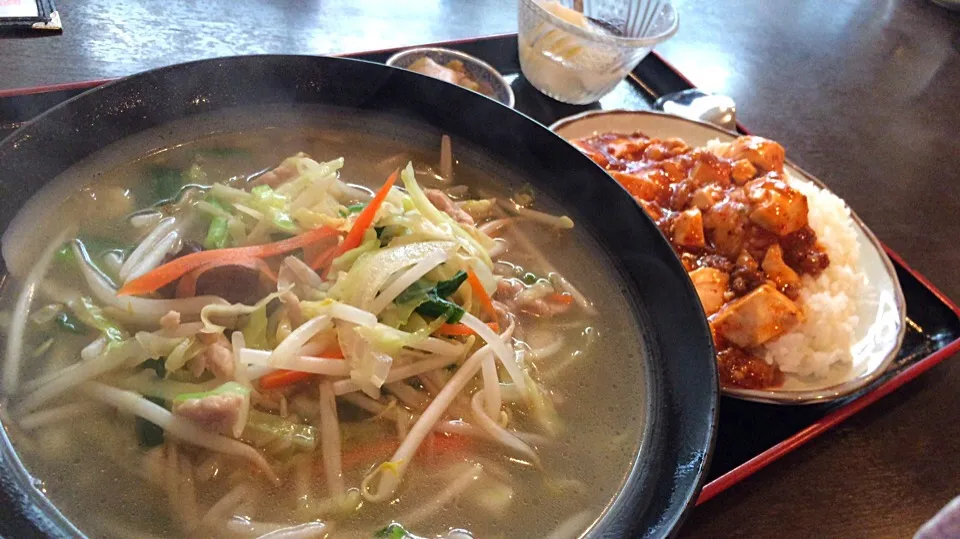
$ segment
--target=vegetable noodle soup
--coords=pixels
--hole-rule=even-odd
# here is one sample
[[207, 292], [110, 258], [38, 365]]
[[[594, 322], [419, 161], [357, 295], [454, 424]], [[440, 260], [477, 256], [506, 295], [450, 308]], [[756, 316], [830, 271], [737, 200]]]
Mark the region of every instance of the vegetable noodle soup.
[[3, 290], [5, 428], [35, 484], [84, 534], [113, 537], [193, 536], [383, 537], [576, 537], [590, 527], [621, 488], [640, 445], [647, 405], [641, 335], [608, 260], [585, 232], [540, 194], [444, 136], [421, 148], [412, 139], [307, 127], [224, 132], [140, 156], [96, 156], [82, 166], [100, 172], [86, 176], [39, 221], [18, 219], [5, 241], [32, 233]]

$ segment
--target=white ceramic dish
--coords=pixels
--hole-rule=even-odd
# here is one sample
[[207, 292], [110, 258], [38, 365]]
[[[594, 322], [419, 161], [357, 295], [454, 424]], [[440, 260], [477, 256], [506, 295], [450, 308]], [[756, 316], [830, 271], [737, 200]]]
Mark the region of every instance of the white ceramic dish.
[[[893, 266], [877, 239], [856, 215], [850, 212], [856, 224], [861, 253], [860, 260], [864, 272], [877, 293], [876, 297], [861, 298], [858, 305], [860, 322], [856, 328], [852, 346], [853, 364], [846, 368], [833, 368], [828, 377], [813, 379], [787, 374], [784, 386], [775, 389], [757, 390], [723, 387], [723, 394], [753, 401], [781, 404], [809, 404], [826, 402], [844, 397], [856, 392], [883, 374], [893, 361], [901, 345], [905, 330], [905, 300]], [[718, 139], [723, 142], [731, 141], [738, 135], [715, 126], [663, 113], [644, 111], [611, 110], [588, 112], [559, 120], [550, 127], [554, 132], [568, 140], [600, 133], [641, 133], [654, 138], [678, 137], [691, 146], [702, 146], [711, 140]], [[810, 182], [826, 190], [823, 183], [787, 160], [786, 167], [791, 176]]]

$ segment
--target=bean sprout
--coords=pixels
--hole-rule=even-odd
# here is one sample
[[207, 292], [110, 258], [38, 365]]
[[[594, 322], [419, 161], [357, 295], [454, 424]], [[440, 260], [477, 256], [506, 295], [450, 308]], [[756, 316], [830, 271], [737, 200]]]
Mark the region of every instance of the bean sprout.
[[82, 387], [83, 392], [89, 396], [119, 409], [124, 412], [136, 415], [159, 426], [175, 437], [202, 447], [248, 460], [262, 470], [269, 479], [275, 483], [280, 481], [263, 456], [252, 447], [238, 441], [205, 431], [183, 418], [174, 415], [164, 408], [131, 392], [112, 387], [99, 382], [85, 382]]
[[327, 479], [327, 484], [331, 495], [336, 499], [342, 499], [346, 491], [344, 484], [342, 473], [341, 437], [335, 399], [332, 386], [329, 381], [325, 381], [320, 384], [320, 411], [321, 433], [321, 444], [324, 467]]
[[14, 315], [11, 321], [7, 340], [6, 357], [3, 372], [3, 390], [6, 395], [13, 395], [18, 390], [23, 349], [24, 334], [33, 299], [36, 293], [38, 285], [43, 279], [51, 264], [56, 253], [67, 239], [75, 232], [71, 227], [57, 235], [41, 254], [37, 262], [26, 276], [21, 291], [14, 308]]

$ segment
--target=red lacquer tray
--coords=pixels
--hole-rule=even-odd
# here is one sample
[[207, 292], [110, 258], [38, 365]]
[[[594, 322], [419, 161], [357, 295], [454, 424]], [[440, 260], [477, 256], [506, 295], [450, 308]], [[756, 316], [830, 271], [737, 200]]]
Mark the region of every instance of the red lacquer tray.
[[[892, 368], [878, 380], [857, 394], [842, 401], [820, 405], [798, 406], [776, 406], [722, 398], [717, 442], [706, 484], [698, 503], [704, 502], [860, 411], [960, 350], [960, 309], [921, 275], [909, 267], [894, 251], [885, 248], [894, 264], [906, 299], [908, 328], [902, 347]], [[693, 84], [656, 53], [649, 55], [611, 95], [619, 97], [614, 103], [608, 96], [603, 102], [585, 106], [566, 105], [543, 96], [526, 81], [520, 72], [515, 33], [437, 44], [446, 47], [461, 50], [485, 60], [506, 76], [515, 91], [517, 109], [545, 125], [549, 125], [560, 118], [592, 109], [603, 108], [648, 109], [656, 98], [666, 93], [692, 88]], [[54, 105], [108, 81], [98, 80], [42, 87], [0, 91], [0, 139], [4, 138], [21, 124]], [[382, 63], [397, 50], [384, 50], [343, 55]], [[748, 132], [740, 125], [740, 132]]]

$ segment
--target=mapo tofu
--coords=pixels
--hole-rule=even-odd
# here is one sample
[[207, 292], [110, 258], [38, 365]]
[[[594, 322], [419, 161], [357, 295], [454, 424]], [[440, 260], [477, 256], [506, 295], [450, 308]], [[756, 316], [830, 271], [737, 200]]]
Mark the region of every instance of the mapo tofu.
[[796, 327], [804, 318], [797, 301], [803, 275], [818, 276], [831, 262], [808, 222], [807, 198], [788, 184], [784, 171], [785, 151], [777, 142], [747, 135], [715, 150], [691, 147], [677, 139], [656, 139], [639, 134], [602, 134], [575, 140], [574, 144], [611, 174], [634, 196], [678, 253], [693, 282], [708, 317], [718, 353], [722, 385], [749, 388], [775, 387], [783, 383], [783, 373], [762, 358], [761, 346]]

